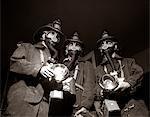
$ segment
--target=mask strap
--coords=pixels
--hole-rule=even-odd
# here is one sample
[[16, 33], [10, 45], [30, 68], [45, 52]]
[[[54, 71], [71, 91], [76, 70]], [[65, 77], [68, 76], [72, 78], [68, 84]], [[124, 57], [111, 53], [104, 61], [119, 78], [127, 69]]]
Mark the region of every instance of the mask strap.
[[107, 75], [108, 73], [108, 71], [106, 65], [104, 65], [104, 70]]
[[40, 58], [42, 65], [44, 62], [44, 55], [42, 50], [38, 50], [40, 51]]
[[123, 66], [122, 65], [121, 60], [118, 60], [120, 67], [121, 74], [121, 78], [124, 78]]

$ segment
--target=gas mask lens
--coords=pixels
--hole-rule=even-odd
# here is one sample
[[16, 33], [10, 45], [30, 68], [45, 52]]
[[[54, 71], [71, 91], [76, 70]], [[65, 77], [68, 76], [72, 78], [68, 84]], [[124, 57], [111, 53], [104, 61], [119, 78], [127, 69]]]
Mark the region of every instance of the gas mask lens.
[[115, 44], [115, 42], [108, 40], [104, 41], [103, 40], [100, 44], [100, 47], [97, 49], [102, 50], [106, 50], [113, 47]]
[[68, 50], [77, 51], [81, 51], [81, 49], [80, 44], [76, 43], [77, 42], [73, 42], [68, 45]]
[[50, 31], [46, 34], [46, 38], [49, 39], [54, 43], [59, 43], [60, 39], [60, 35], [56, 32], [54, 31]]

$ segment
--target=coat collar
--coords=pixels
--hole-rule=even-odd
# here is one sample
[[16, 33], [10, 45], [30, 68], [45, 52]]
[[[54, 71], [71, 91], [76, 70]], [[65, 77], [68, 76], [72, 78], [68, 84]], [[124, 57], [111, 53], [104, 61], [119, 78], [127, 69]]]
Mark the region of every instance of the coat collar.
[[48, 48], [41, 42], [37, 42], [39, 43], [34, 44], [35, 47], [39, 49], [43, 49]]

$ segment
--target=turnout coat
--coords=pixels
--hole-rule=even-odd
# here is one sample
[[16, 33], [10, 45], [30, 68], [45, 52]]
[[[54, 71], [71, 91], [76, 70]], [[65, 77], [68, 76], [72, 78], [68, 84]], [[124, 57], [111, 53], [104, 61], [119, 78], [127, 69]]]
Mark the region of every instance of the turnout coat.
[[82, 107], [86, 107], [84, 108], [90, 109], [92, 107], [94, 100], [94, 95], [95, 97], [94, 93], [95, 89], [94, 91], [96, 81], [95, 72], [93, 66], [90, 61], [82, 61], [84, 62], [79, 62], [79, 71], [76, 81], [76, 83], [82, 86], [84, 90], [82, 90], [78, 88], [76, 88], [76, 101], [75, 105], [76, 109], [80, 109]]
[[[54, 82], [50, 82], [46, 80], [43, 81], [39, 74], [40, 69], [49, 58], [51, 55], [49, 51], [46, 47], [43, 46], [41, 42], [38, 43], [33, 45], [29, 43], [23, 43], [15, 50], [10, 59], [10, 71], [18, 75], [17, 76], [18, 81], [12, 85], [9, 89], [7, 97], [8, 106], [7, 109], [8, 116], [13, 117], [48, 117], [49, 105], [49, 91], [52, 90], [56, 86]], [[91, 63], [87, 61], [81, 61], [83, 62], [79, 62], [79, 72], [76, 80], [77, 81], [75, 82], [84, 87], [84, 90], [78, 89], [77, 87], [76, 92], [76, 102], [77, 108], [79, 108], [83, 106], [87, 108], [90, 108], [93, 103], [94, 99], [93, 91], [95, 84], [95, 75], [93, 67]], [[48, 84], [47, 86], [47, 82], [49, 82]]]
[[15, 50], [10, 59], [10, 71], [17, 74], [19, 76], [17, 76], [19, 80], [14, 84], [11, 86], [8, 92], [7, 99], [8, 105], [7, 110], [6, 110], [9, 116], [14, 117], [48, 117], [48, 107], [49, 109], [48, 100], [45, 98], [44, 93], [45, 92], [43, 88], [43, 87], [39, 81], [40, 78], [38, 72], [39, 74], [39, 71], [43, 65], [51, 56], [49, 50], [44, 46], [43, 46], [41, 42], [38, 43], [33, 45], [29, 43], [21, 43], [16, 50]]
[[[141, 82], [143, 78], [143, 70], [137, 63], [136, 65], [135, 59], [131, 58], [126, 58], [120, 57], [117, 53], [115, 59], [112, 60], [117, 70], [119, 71], [121, 66], [124, 74], [124, 81], [128, 82], [131, 86], [130, 88], [122, 92], [117, 92], [115, 96], [111, 96], [113, 97], [113, 99], [117, 100], [119, 105], [121, 109], [121, 116], [124, 117], [129, 117], [127, 116], [136, 117], [146, 117], [148, 116], [148, 112], [143, 100], [136, 100], [136, 97], [134, 97], [134, 94], [138, 88], [141, 84]], [[102, 63], [96, 67], [96, 73], [97, 81], [98, 83], [99, 78], [101, 78], [105, 73], [106, 75], [105, 69], [104, 71], [104, 66], [108, 67], [107, 68], [108, 73], [110, 73], [112, 70], [110, 64], [106, 61], [102, 61]], [[96, 94], [96, 98], [99, 100], [101, 100], [102, 95], [101, 92], [102, 89], [101, 88], [97, 83]], [[120, 65], [118, 60], [122, 61], [121, 62], [121, 65]], [[119, 72], [120, 77], [121, 76], [121, 72]], [[110, 98], [111, 100], [111, 97]]]

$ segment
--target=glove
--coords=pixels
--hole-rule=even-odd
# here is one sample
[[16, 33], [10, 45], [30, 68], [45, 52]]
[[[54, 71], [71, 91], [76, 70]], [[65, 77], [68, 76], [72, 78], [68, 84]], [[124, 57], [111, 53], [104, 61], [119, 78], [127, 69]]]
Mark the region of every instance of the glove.
[[70, 92], [71, 94], [75, 94], [75, 80], [72, 78], [74, 77], [70, 77], [66, 79], [67, 80], [62, 81], [63, 86], [63, 90], [66, 91]]
[[122, 80], [118, 80], [119, 84], [118, 87], [113, 91], [117, 91], [117, 90], [121, 89], [121, 91], [123, 91], [131, 86], [129, 83]]
[[85, 107], [83, 107], [75, 113], [74, 117], [96, 117], [88, 111]]
[[49, 81], [51, 81], [51, 80], [54, 75], [53, 70], [51, 68], [52, 64], [48, 64], [48, 62], [46, 65], [41, 68], [40, 73], [44, 78], [49, 78]]
[[80, 114], [82, 113], [86, 113], [87, 111], [87, 109], [83, 107], [75, 113], [74, 117], [84, 117]]
[[70, 92], [70, 82], [74, 79], [71, 77], [67, 78], [66, 80], [62, 81], [63, 85], [63, 90], [66, 91]]

